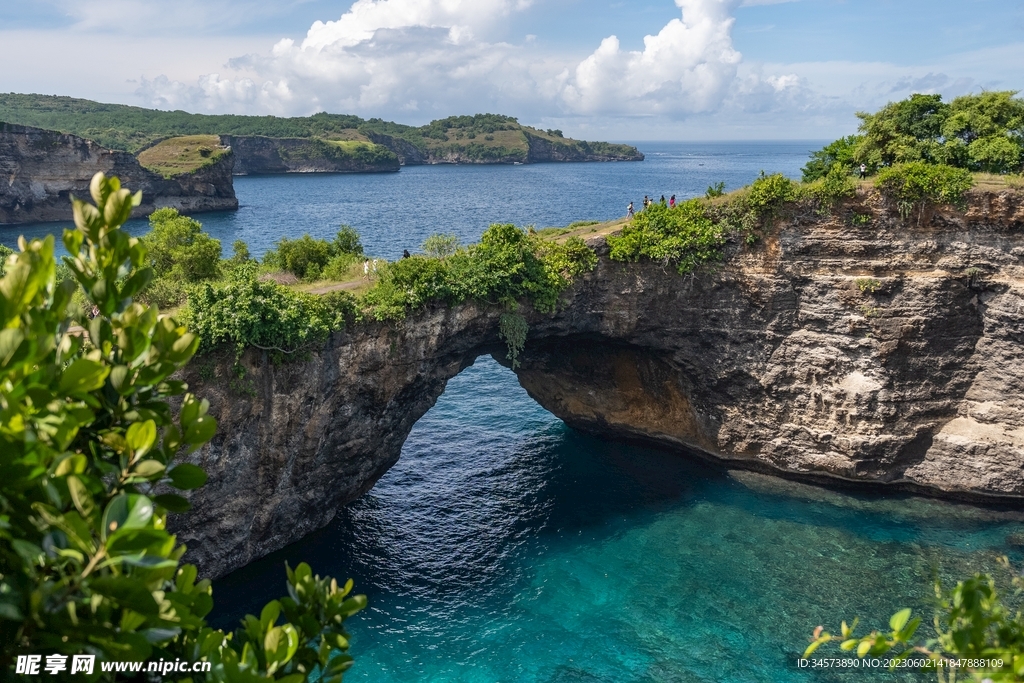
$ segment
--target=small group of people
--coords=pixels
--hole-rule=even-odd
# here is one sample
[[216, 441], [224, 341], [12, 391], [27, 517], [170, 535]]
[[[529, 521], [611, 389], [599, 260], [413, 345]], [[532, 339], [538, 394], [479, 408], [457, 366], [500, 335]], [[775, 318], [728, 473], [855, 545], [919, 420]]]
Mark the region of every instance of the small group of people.
[[[365, 279], [370, 279], [371, 273], [376, 275], [378, 267], [378, 259], [364, 259], [363, 270]], [[404, 249], [403, 252], [402, 259], [406, 259], [411, 258], [411, 254], [408, 249]]]
[[[667, 206], [673, 209], [676, 205], [676, 197], [674, 194], [666, 201], [665, 195], [662, 195], [659, 202], [663, 206]], [[656, 203], [653, 199], [646, 195], [645, 194], [643, 201], [643, 208], [646, 209]], [[635, 216], [634, 203], [630, 202], [627, 207], [627, 218], [631, 218]]]

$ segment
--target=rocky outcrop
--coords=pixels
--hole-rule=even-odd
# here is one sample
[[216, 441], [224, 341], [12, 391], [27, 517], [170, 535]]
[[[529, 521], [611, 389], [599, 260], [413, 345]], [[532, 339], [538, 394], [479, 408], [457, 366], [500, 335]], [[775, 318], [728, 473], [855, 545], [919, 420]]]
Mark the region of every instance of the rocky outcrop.
[[525, 129], [520, 129], [522, 140], [516, 149], [502, 149], [489, 148], [467, 139], [422, 150], [410, 142], [401, 138], [365, 130], [361, 131], [373, 142], [388, 148], [398, 156], [402, 165], [447, 164], [521, 164], [567, 162], [641, 161], [646, 157], [635, 148], [625, 145], [580, 141], [567, 139], [555, 140], [539, 136]]
[[132, 154], [108, 150], [88, 140], [72, 135], [30, 127], [0, 123], [0, 224], [68, 220], [72, 217], [69, 196], [87, 197], [90, 180], [99, 171], [119, 177], [124, 185], [143, 192], [143, 203], [132, 215], [146, 215], [157, 208], [170, 207], [189, 213], [236, 209], [238, 205], [232, 182], [233, 155], [223, 154], [215, 163], [193, 172], [167, 178], [143, 168]]
[[401, 138], [369, 130], [360, 130], [371, 142], [387, 148], [397, 156], [401, 166], [422, 165], [429, 163], [426, 155], [414, 144]]
[[[811, 214], [785, 220], [755, 248], [731, 244], [729, 258], [719, 271], [683, 277], [657, 263], [625, 264], [608, 260], [603, 242], [595, 244], [601, 255], [598, 268], [567, 292], [557, 314], [529, 314], [530, 332], [517, 376], [536, 401], [576, 428], [612, 438], [636, 439], [743, 468], [824, 481], [908, 488], [946, 496], [1020, 501], [1024, 496], [1024, 205], [1020, 194], [976, 194], [967, 212], [935, 211], [906, 223], [876, 197], [862, 196], [827, 220]], [[423, 311], [396, 325], [366, 324], [339, 332], [307, 361], [274, 366], [263, 352], [249, 351], [242, 361], [248, 373], [241, 387], [230, 370], [234, 357], [198, 359], [186, 377], [195, 391], [209, 399], [221, 426], [213, 442], [193, 457], [210, 472], [210, 483], [193, 495], [194, 510], [176, 523], [190, 554], [210, 575], [223, 574], [327, 524], [340, 506], [365, 492], [393, 465], [412, 426], [435, 402], [448, 380], [482, 354], [506, 355], [497, 333], [498, 310], [467, 304]]]
[[592, 143], [574, 140], [563, 143], [535, 135], [523, 130], [529, 147], [528, 156], [528, 163], [570, 162], [644, 161], [645, 156], [635, 148], [622, 145], [611, 145], [604, 143]]
[[241, 175], [255, 175], [285, 173], [364, 173], [397, 172], [400, 166], [399, 159], [396, 155], [382, 148], [362, 150], [356, 154], [351, 154], [322, 140], [310, 138], [276, 138], [257, 136], [243, 136], [223, 135], [222, 143], [230, 146], [235, 155], [235, 173]]

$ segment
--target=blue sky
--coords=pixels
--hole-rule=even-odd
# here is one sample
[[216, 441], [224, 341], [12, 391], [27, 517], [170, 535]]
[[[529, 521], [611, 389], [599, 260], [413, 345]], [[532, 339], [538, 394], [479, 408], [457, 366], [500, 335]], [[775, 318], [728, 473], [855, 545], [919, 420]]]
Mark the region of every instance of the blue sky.
[[324, 110], [419, 123], [447, 115], [483, 111], [508, 113], [535, 125], [562, 128], [568, 134], [616, 139], [784, 139], [831, 138], [856, 129], [855, 110], [870, 110], [914, 92], [938, 92], [950, 97], [983, 89], [1024, 89], [1024, 3], [1001, 0], [924, 1], [920, 0], [621, 0], [614, 2], [583, 0], [214, 0], [2, 0], [0, 14], [0, 91], [39, 92], [190, 111], [298, 115]]

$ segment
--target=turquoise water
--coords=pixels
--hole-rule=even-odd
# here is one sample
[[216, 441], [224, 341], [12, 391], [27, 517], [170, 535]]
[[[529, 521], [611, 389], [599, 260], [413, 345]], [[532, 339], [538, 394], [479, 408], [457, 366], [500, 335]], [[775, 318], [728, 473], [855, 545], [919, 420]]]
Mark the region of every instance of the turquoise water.
[[317, 572], [355, 578], [371, 607], [350, 621], [356, 665], [345, 682], [397, 683], [401, 681], [534, 682], [934, 680], [923, 675], [817, 673], [798, 670], [793, 664], [814, 626], [859, 616], [867, 624], [883, 626], [894, 610], [910, 605], [930, 617], [933, 572], [949, 581], [977, 570], [1000, 572], [995, 559], [1005, 553], [1019, 563], [1024, 555], [1011, 536], [1024, 532], [1024, 515], [904, 496], [851, 495], [747, 473], [728, 473], [689, 457], [594, 439], [574, 432], [530, 400], [511, 373], [486, 357], [454, 379], [435, 407], [415, 426], [398, 463], [369, 494], [342, 510], [332, 526], [214, 584], [219, 623], [226, 625], [283, 592], [283, 562], [309, 561]]

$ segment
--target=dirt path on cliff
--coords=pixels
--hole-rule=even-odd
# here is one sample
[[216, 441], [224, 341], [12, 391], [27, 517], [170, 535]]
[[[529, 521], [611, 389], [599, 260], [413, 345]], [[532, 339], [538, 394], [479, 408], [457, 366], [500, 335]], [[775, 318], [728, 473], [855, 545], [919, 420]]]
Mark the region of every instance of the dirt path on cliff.
[[361, 279], [359, 280], [337, 283], [336, 283], [308, 290], [308, 293], [315, 294], [324, 294], [337, 291], [350, 291], [359, 289], [364, 285], [369, 283]]

